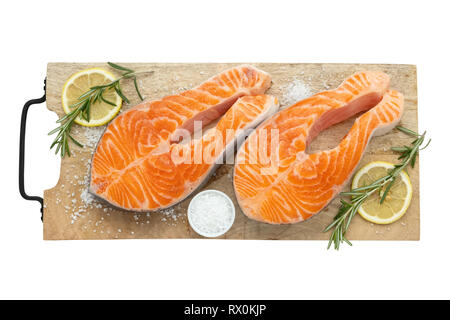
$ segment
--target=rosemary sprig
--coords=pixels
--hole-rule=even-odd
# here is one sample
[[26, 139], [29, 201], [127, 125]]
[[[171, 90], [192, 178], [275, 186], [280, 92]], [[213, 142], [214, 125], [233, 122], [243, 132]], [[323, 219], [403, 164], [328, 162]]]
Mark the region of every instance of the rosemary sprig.
[[416, 138], [409, 146], [393, 147], [390, 149], [401, 154], [398, 159], [403, 161], [395, 165], [393, 169], [389, 171], [387, 175], [373, 182], [369, 185], [354, 189], [348, 192], [342, 192], [340, 196], [348, 196], [352, 198], [348, 201], [341, 199], [341, 203], [337, 214], [334, 218], [332, 223], [323, 231], [326, 232], [333, 229], [328, 245], [328, 250], [334, 243], [334, 249], [339, 250], [340, 244], [344, 242], [352, 246], [351, 242], [345, 237], [347, 231], [353, 218], [358, 211], [363, 202], [371, 195], [376, 192], [379, 192], [381, 196], [380, 203], [383, 203], [390, 189], [393, 185], [399, 173], [409, 165], [413, 168], [419, 151], [425, 149], [431, 141], [431, 138], [422, 149], [421, 146], [425, 140], [426, 131], [420, 135], [412, 130], [399, 126], [395, 127], [400, 131]]
[[[49, 149], [56, 147], [55, 155], [60, 152], [62, 158], [66, 155], [71, 156], [69, 141], [70, 140], [79, 147], [83, 147], [83, 145], [74, 138], [70, 133], [72, 127], [76, 118], [80, 116], [88, 122], [90, 121], [90, 113], [92, 105], [98, 102], [102, 101], [108, 104], [115, 106], [116, 104], [108, 100], [104, 97], [104, 93], [109, 90], [114, 90], [126, 103], [130, 103], [129, 99], [124, 94], [121, 88], [120, 81], [124, 79], [132, 79], [137, 93], [140, 99], [143, 100], [142, 95], [139, 90], [136, 76], [139, 74], [133, 70], [108, 61], [109, 66], [117, 70], [122, 72], [121, 76], [115, 80], [104, 85], [95, 86], [91, 87], [88, 91], [79, 96], [76, 102], [70, 106], [71, 112], [60, 118], [57, 122], [59, 126], [48, 133], [48, 135], [57, 134]], [[141, 72], [139, 73], [152, 73], [153, 71]]]

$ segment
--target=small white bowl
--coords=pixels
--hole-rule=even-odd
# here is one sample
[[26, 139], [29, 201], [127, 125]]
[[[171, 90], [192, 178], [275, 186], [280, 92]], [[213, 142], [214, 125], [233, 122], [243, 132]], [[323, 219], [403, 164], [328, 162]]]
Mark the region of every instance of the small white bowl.
[[[220, 191], [216, 190], [204, 190], [193, 197], [193, 198], [189, 204], [188, 209], [188, 215], [187, 213], [189, 223], [193, 230], [200, 235], [209, 238], [218, 237], [224, 234], [229, 231], [234, 222], [235, 218], [235, 208], [233, 203], [231, 199], [224, 193]], [[222, 228], [219, 232], [212, 232], [214, 231], [209, 232], [205, 230], [202, 230], [199, 226], [195, 225], [195, 222], [193, 218], [193, 208], [195, 203], [202, 200], [201, 198], [208, 194], [214, 194], [219, 196], [226, 201], [229, 205], [230, 209], [229, 213], [231, 218], [227, 225]], [[208, 212], [201, 213], [207, 215]]]

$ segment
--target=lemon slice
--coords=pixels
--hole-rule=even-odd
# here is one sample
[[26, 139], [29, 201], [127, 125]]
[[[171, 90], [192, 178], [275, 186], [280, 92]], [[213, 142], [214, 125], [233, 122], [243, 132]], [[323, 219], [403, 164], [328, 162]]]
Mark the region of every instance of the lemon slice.
[[[72, 75], [65, 83], [62, 94], [62, 105], [66, 114], [72, 111], [74, 107], [70, 107], [76, 103], [81, 95], [90, 90], [91, 87], [106, 84], [116, 79], [112, 73], [100, 68], [92, 68], [80, 71]], [[103, 96], [106, 100], [115, 104], [114, 106], [105, 102], [100, 100], [92, 104], [90, 111], [90, 120], [89, 122], [79, 115], [75, 120], [75, 122], [83, 126], [99, 126], [107, 123], [114, 118], [119, 111], [122, 105], [122, 100], [118, 94], [112, 89], [106, 89]]]
[[[384, 191], [384, 187], [380, 192], [376, 191], [365, 200], [359, 209], [359, 214], [365, 219], [376, 224], [389, 224], [395, 222], [403, 216], [407, 210], [410, 204], [412, 196], [412, 187], [410, 179], [406, 172], [402, 171], [398, 176], [388, 193], [382, 204], [379, 204]], [[390, 163], [381, 161], [376, 161], [368, 164], [359, 170], [354, 176], [352, 184], [352, 189], [366, 186], [378, 179], [388, 174], [388, 170], [393, 169], [394, 165]]]

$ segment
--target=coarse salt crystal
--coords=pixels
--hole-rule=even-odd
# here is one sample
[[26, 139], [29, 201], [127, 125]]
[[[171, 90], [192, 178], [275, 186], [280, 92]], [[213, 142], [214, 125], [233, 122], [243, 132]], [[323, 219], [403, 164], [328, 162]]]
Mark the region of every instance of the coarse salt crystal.
[[93, 203], [92, 202], [94, 201], [94, 197], [93, 195], [89, 193], [87, 189], [84, 189], [81, 194], [81, 196], [80, 196], [83, 202], [88, 205]]
[[105, 129], [105, 126], [100, 126], [96, 127], [91, 127], [85, 130], [84, 137], [85, 135], [85, 139], [84, 143], [86, 147], [92, 148], [96, 146]]
[[283, 88], [283, 95], [280, 100], [282, 107], [287, 107], [312, 95], [310, 87], [298, 79], [294, 79], [293, 81]]

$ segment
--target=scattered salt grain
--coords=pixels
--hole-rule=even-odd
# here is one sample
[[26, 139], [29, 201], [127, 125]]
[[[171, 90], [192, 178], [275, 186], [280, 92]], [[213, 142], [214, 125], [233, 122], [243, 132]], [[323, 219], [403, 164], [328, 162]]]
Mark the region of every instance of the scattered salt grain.
[[84, 145], [87, 147], [92, 148], [96, 146], [105, 129], [105, 126], [99, 126], [97, 127], [90, 127], [86, 129], [84, 134], [85, 138]]
[[93, 204], [92, 203], [94, 199], [94, 197], [93, 195], [89, 193], [87, 189], [84, 189], [81, 194], [81, 198], [83, 202], [87, 205]]
[[[171, 207], [173, 208], [164, 209], [159, 211], [163, 216], [160, 221], [167, 222], [172, 225], [176, 225], [178, 220], [179, 219], [183, 218], [185, 214], [180, 212], [179, 213], [177, 209], [176, 211], [176, 207]], [[150, 213], [149, 214], [148, 212], [147, 217], [150, 217]], [[147, 222], [148, 223], [149, 223], [148, 219]]]
[[280, 101], [282, 107], [287, 107], [291, 105], [312, 95], [310, 87], [303, 82], [297, 79], [295, 79], [283, 88], [283, 95]]

